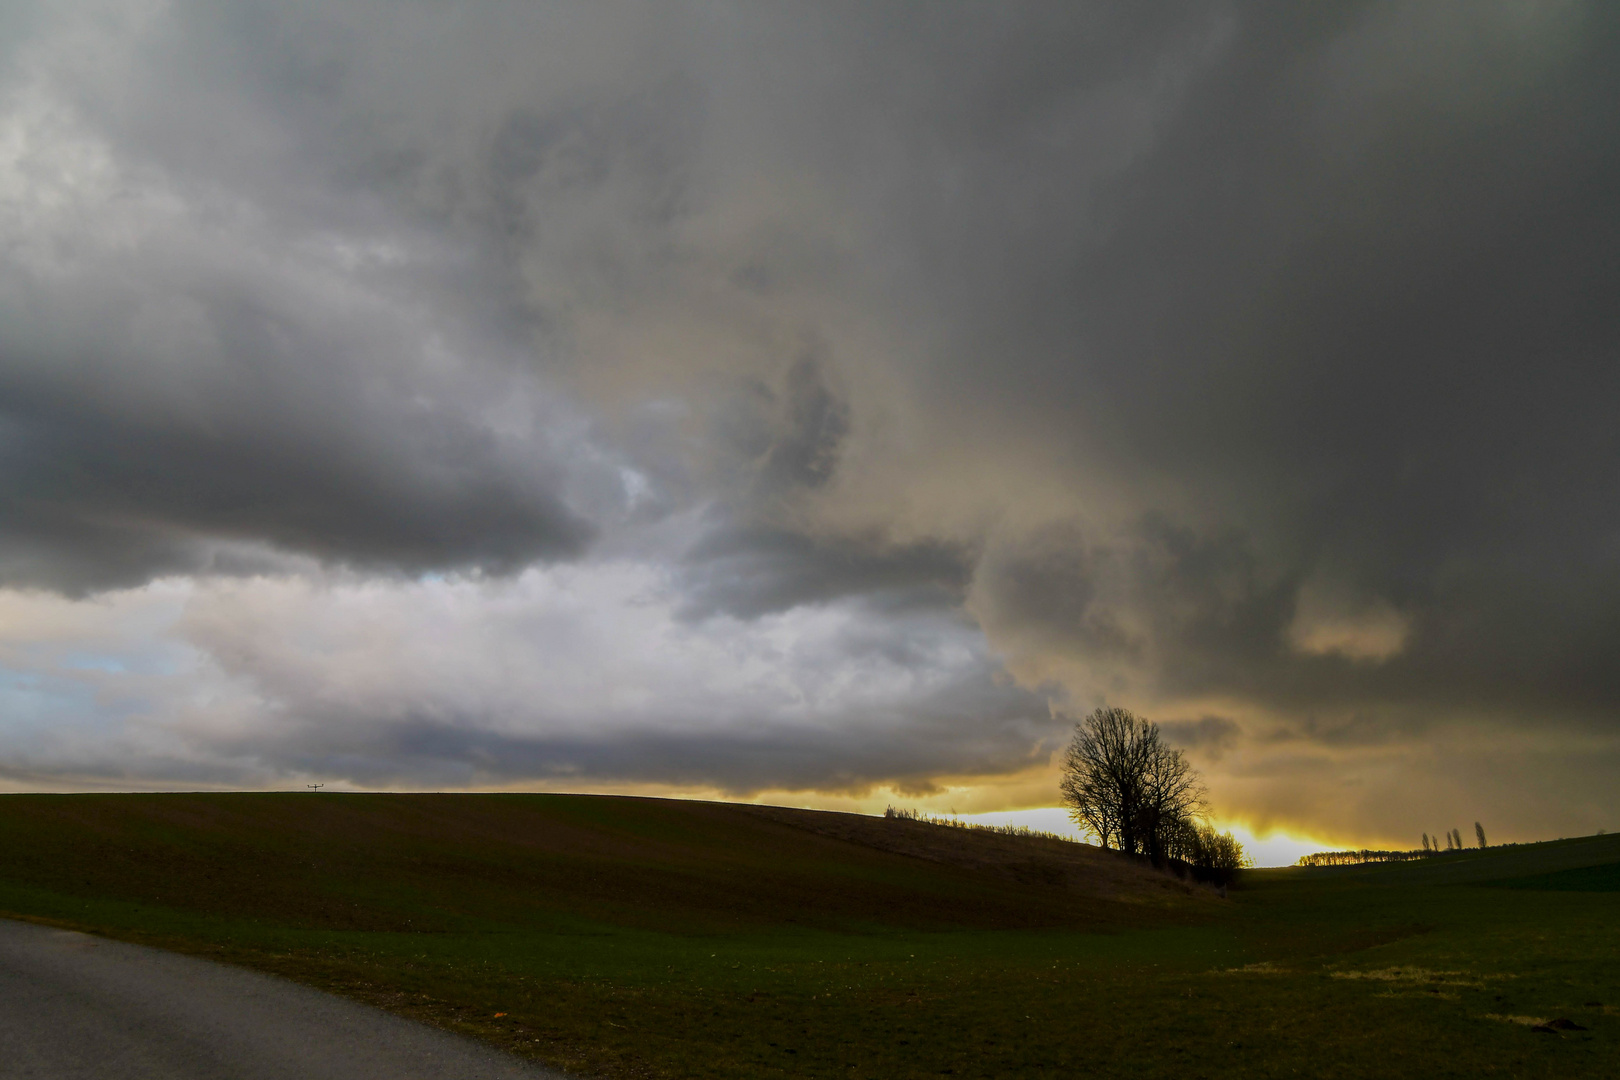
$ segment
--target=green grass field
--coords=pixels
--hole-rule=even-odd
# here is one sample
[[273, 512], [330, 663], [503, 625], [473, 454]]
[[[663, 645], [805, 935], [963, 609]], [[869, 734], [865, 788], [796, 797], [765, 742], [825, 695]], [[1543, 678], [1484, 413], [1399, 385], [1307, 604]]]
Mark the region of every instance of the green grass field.
[[[590, 1077], [1223, 1076], [1614, 1077], [1620, 1068], [1620, 837], [1605, 836], [1454, 854], [1416, 864], [1255, 872], [1225, 900], [1094, 848], [869, 818], [714, 804], [588, 796], [297, 794], [0, 796], [0, 913], [193, 952], [286, 975], [454, 1029]], [[1534, 1025], [1561, 1017], [1587, 1030], [1533, 1031]]]

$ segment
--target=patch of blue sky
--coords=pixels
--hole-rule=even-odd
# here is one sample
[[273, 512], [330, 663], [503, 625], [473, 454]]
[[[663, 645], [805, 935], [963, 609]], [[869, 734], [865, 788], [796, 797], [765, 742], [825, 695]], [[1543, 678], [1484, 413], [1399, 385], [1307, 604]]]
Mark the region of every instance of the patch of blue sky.
[[59, 667], [74, 670], [92, 671], [113, 674], [123, 674], [132, 671], [128, 662], [128, 657], [102, 653], [75, 653], [63, 654], [57, 661]]
[[96, 736], [123, 729], [128, 722], [148, 714], [154, 709], [154, 679], [164, 682], [192, 666], [193, 660], [185, 649], [166, 643], [120, 652], [97, 650], [67, 650], [29, 658], [20, 664], [0, 666], [0, 754], [21, 749], [20, 744], [43, 738]]
[[45, 677], [36, 672], [0, 668], [0, 721], [0, 733], [11, 735], [28, 728], [37, 728], [56, 724], [70, 719], [76, 723], [102, 715], [104, 706], [95, 686], [71, 680]]
[[40, 667], [56, 671], [70, 678], [79, 673], [88, 677], [101, 676], [166, 677], [187, 674], [196, 669], [197, 651], [189, 645], [169, 638], [155, 637], [145, 641], [118, 642], [123, 647], [105, 648], [70, 647], [54, 649], [47, 656], [39, 658]]

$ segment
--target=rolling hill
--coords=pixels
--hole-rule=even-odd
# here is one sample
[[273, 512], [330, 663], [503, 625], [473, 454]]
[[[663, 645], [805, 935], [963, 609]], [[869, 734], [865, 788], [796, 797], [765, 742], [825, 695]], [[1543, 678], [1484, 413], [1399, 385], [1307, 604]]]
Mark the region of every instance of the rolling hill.
[[186, 951], [272, 972], [445, 1027], [583, 1075], [622, 1078], [1084, 1076], [1130, 1078], [1215, 1076], [1425, 1077], [1440, 1076], [1611, 1077], [1620, 1054], [1620, 838], [1604, 836], [1470, 851], [1407, 864], [1255, 871], [1227, 898], [1088, 845], [852, 815], [715, 803], [565, 795], [375, 795], [295, 794], [19, 795], [0, 797], [0, 914]]

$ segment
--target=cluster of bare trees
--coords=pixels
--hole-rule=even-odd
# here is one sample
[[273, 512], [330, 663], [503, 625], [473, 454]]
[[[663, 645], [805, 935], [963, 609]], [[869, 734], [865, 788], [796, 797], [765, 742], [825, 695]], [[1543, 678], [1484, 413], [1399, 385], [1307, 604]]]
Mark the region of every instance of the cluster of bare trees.
[[1219, 833], [1207, 822], [1197, 822], [1182, 830], [1177, 842], [1170, 848], [1170, 856], [1192, 866], [1200, 875], [1224, 885], [1235, 879], [1239, 871], [1253, 865], [1241, 844], [1230, 832]]
[[1207, 810], [1205, 789], [1182, 751], [1167, 745], [1156, 725], [1123, 708], [1099, 708], [1079, 722], [1065, 754], [1060, 790], [1076, 821], [1105, 847], [1147, 857], [1160, 866], [1175, 860], [1209, 872], [1223, 882], [1248, 862], [1240, 844], [1230, 833], [1218, 834], [1204, 820]]

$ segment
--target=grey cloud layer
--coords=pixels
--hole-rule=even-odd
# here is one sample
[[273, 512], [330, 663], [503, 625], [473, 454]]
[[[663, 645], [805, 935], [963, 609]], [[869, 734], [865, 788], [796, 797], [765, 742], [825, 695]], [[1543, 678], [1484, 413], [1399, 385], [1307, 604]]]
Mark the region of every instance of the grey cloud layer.
[[38, 593], [0, 595], [0, 663], [11, 675], [0, 687], [5, 772], [14, 777], [118, 777], [148, 781], [277, 784], [310, 774], [371, 786], [488, 786], [540, 781], [652, 783], [745, 793], [768, 789], [863, 791], [884, 783], [927, 791], [942, 776], [1016, 771], [1040, 763], [1062, 733], [1040, 696], [1002, 679], [975, 626], [939, 609], [873, 612], [859, 599], [743, 619], [681, 620], [667, 572], [641, 563], [601, 562], [518, 575], [505, 581], [266, 577], [198, 583], [174, 580], [100, 595], [95, 606]]
[[[178, 4], [107, 35], [105, 18], [35, 14], [4, 56], [12, 159], [0, 346], [0, 571], [7, 583], [82, 591], [166, 573], [260, 570], [301, 558], [368, 571], [515, 573], [533, 563], [628, 556], [668, 566], [683, 626], [857, 603], [898, 656], [915, 613], [972, 612], [1017, 677], [1073, 709], [1104, 699], [1150, 708], [1235, 770], [1267, 747], [1399, 747], [1477, 722], [1557, 739], [1615, 738], [1620, 605], [1617, 263], [1620, 20], [1604, 6], [992, 5], [346, 5]], [[625, 762], [688, 761], [733, 783], [775, 735], [805, 764], [792, 782], [959, 767], [977, 744], [972, 709], [862, 772], [785, 721], [739, 737], [649, 721], [594, 748], [549, 734], [416, 722], [414, 741], [449, 760]], [[377, 763], [414, 752], [387, 741], [350, 750]], [[1027, 759], [1003, 748], [983, 757], [987, 773]], [[321, 736], [342, 744], [358, 721], [329, 719]]]

